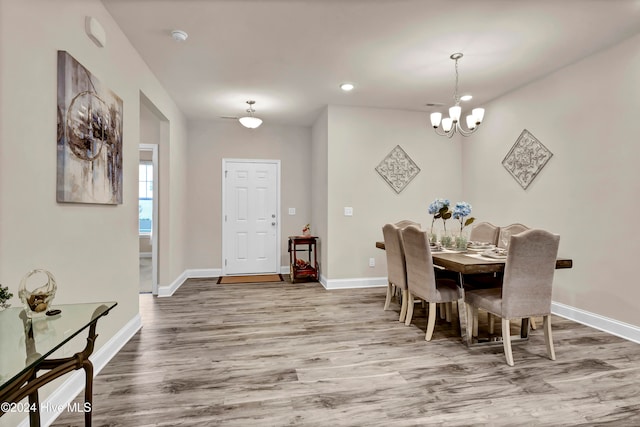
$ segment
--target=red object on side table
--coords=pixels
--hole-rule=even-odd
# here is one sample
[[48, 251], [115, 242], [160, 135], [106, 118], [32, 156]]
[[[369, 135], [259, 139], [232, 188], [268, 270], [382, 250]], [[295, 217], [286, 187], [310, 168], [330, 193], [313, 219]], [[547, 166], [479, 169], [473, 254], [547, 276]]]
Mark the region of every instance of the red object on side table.
[[[289, 236], [288, 245], [288, 250], [290, 258], [290, 275], [292, 283], [299, 279], [308, 279], [317, 281], [319, 277], [317, 258], [316, 244], [317, 236]], [[306, 258], [298, 256], [305, 253], [307, 256]]]

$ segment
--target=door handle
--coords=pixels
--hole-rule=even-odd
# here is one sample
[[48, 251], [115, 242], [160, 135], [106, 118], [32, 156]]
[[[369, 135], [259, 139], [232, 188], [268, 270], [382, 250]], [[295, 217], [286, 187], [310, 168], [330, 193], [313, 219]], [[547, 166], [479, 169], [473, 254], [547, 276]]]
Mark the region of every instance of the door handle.
[[274, 226], [277, 224], [274, 222], [272, 222], [271, 225]]

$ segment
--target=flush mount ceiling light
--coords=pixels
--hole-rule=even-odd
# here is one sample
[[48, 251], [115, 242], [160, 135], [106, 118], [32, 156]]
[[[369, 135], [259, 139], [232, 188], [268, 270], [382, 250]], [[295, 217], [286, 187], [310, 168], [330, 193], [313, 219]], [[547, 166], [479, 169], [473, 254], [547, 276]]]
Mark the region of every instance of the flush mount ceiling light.
[[242, 117], [238, 119], [239, 121], [244, 127], [252, 129], [259, 127], [262, 123], [261, 119], [253, 116], [254, 110], [253, 106], [256, 102], [252, 100], [246, 101], [249, 107], [246, 111], [250, 115], [248, 116]]
[[354, 89], [355, 86], [351, 83], [344, 83], [340, 85], [340, 88], [344, 91], [348, 92]]
[[[442, 119], [442, 113], [438, 112], [431, 113], [430, 117], [432, 125], [438, 135], [451, 137], [457, 132], [466, 137], [474, 133], [482, 122], [484, 115], [484, 108], [477, 108], [473, 109], [471, 114], [466, 117], [467, 130], [460, 125], [461, 108], [459, 104], [461, 99], [458, 95], [458, 83], [459, 79], [458, 66], [458, 60], [463, 57], [463, 53], [453, 53], [450, 57], [455, 63], [455, 71], [454, 106], [449, 108], [449, 117]], [[439, 129], [442, 123], [442, 133]]]
[[184, 31], [180, 30], [173, 30], [171, 33], [172, 38], [176, 41], [179, 42], [184, 42], [188, 38], [188, 34]]

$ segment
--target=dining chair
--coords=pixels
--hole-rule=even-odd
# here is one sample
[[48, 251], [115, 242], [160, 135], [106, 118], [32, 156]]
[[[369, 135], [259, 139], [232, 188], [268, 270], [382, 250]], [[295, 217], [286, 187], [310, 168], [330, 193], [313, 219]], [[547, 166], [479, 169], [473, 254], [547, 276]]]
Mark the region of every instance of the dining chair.
[[428, 233], [415, 226], [408, 226], [402, 230], [402, 236], [405, 251], [408, 292], [408, 304], [405, 325], [410, 325], [413, 316], [414, 298], [419, 298], [428, 303], [428, 319], [425, 340], [430, 341], [434, 330], [436, 318], [436, 303], [453, 303], [459, 299], [459, 291], [456, 281], [446, 278], [436, 278], [429, 241]]
[[[501, 318], [502, 330], [502, 339], [507, 365], [514, 366], [510, 335], [510, 320], [538, 316], [542, 316], [544, 333], [548, 356], [551, 360], [555, 360], [555, 354], [552, 337], [550, 316], [551, 308], [552, 287], [560, 236], [540, 229], [531, 229], [524, 232], [511, 236], [505, 267], [502, 287], [485, 289], [472, 290], [465, 292], [465, 300], [468, 317], [472, 316], [473, 308], [483, 309], [492, 314]], [[467, 327], [467, 339], [471, 340], [472, 329]]]
[[[504, 249], [508, 247], [509, 242], [508, 237], [517, 234], [530, 229], [530, 228], [522, 224], [518, 223], [514, 223], [507, 226], [499, 228], [499, 232], [497, 244], [497, 247]], [[506, 239], [503, 238], [506, 237]]]
[[474, 225], [470, 232], [469, 240], [475, 242], [486, 242], [497, 246], [500, 227], [494, 225], [488, 222], [481, 222]]
[[383, 228], [383, 233], [387, 263], [388, 284], [385, 303], [384, 310], [388, 310], [396, 288], [402, 291], [400, 316], [398, 321], [404, 321], [406, 316], [407, 308], [407, 279], [405, 253], [401, 232], [401, 228], [394, 224], [386, 224]]
[[419, 229], [421, 226], [421, 224], [413, 221], [411, 220], [402, 220], [395, 223], [395, 224], [398, 228], [402, 229], [410, 225], [414, 225], [418, 227]]

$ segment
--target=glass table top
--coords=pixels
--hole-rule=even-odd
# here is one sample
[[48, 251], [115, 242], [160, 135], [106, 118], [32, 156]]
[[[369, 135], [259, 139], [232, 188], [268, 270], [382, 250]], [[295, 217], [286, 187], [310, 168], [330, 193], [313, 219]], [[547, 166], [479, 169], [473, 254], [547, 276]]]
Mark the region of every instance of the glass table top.
[[[94, 303], [66, 304], [56, 304], [52, 309], [62, 310], [59, 314], [32, 319], [28, 319], [23, 308], [10, 308], [0, 311], [0, 391], [11, 383], [11, 381], [38, 363], [45, 359], [116, 306], [118, 302], [98, 302]], [[73, 352], [82, 351], [83, 346]]]

